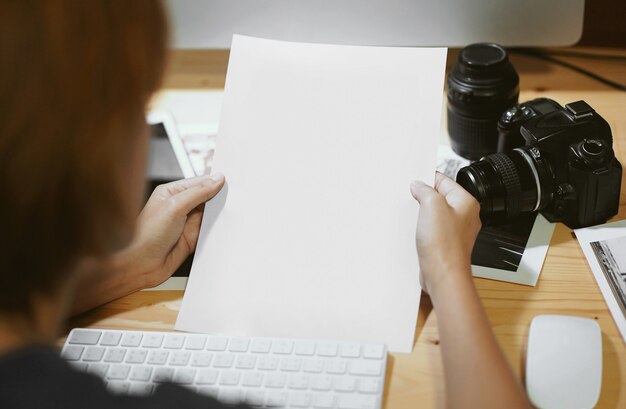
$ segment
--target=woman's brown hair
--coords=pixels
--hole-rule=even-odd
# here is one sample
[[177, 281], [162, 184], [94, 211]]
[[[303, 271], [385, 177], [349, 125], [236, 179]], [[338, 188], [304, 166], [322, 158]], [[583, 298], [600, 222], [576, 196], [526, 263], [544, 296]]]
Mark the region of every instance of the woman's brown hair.
[[0, 0], [0, 312], [29, 312], [33, 294], [51, 292], [66, 279], [77, 261], [85, 255], [103, 255], [112, 250], [112, 243], [128, 220], [128, 207], [121, 191], [127, 162], [133, 160], [130, 152], [142, 129], [141, 123], [147, 101], [160, 84], [166, 57], [166, 22], [161, 2], [154, 0]]

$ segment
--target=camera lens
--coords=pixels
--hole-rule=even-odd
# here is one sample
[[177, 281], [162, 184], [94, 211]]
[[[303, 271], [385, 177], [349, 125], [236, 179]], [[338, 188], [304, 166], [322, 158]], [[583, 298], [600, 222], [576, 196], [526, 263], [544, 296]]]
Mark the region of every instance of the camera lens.
[[457, 64], [452, 69], [447, 80], [447, 118], [452, 150], [461, 156], [471, 160], [477, 160], [484, 156], [496, 151], [498, 138], [497, 121], [504, 111], [517, 103], [519, 92], [519, 77], [509, 60], [505, 49], [494, 43], [480, 43], [467, 46], [460, 51]]
[[481, 206], [481, 219], [484, 224], [489, 225], [498, 224], [513, 218], [523, 212], [529, 212], [541, 210], [551, 201], [553, 189], [553, 178], [549, 162], [545, 160], [536, 148], [522, 147], [509, 152], [492, 154], [485, 157], [481, 160], [463, 168], [457, 173], [457, 182], [478, 200]]

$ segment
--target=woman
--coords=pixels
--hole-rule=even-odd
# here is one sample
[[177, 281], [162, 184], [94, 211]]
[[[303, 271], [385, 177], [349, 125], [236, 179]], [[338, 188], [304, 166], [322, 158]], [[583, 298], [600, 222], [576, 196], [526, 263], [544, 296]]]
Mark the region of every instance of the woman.
[[[166, 23], [158, 1], [0, 0], [0, 252], [0, 406], [10, 408], [171, 408], [219, 407], [220, 403], [173, 385], [161, 385], [152, 397], [110, 395], [102, 382], [91, 375], [76, 372], [59, 358], [52, 346], [62, 324], [71, 315], [165, 280], [195, 248], [203, 207], [224, 185], [224, 176], [199, 177], [158, 187], [140, 214], [148, 134], [144, 119], [146, 105], [159, 86], [165, 65]], [[447, 388], [447, 404], [452, 407], [527, 407], [525, 397], [497, 345], [472, 284], [469, 269], [470, 254], [479, 226], [477, 202], [454, 182], [438, 174], [435, 190], [418, 181], [410, 188], [421, 205], [417, 240], [423, 288], [430, 293], [438, 318]]]

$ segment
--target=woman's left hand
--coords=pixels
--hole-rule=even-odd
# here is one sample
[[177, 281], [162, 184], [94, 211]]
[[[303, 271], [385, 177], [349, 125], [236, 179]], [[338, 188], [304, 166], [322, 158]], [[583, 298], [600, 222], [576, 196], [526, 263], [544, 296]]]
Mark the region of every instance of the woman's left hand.
[[203, 211], [205, 203], [216, 195], [224, 185], [225, 180], [223, 174], [217, 174], [186, 179], [160, 185], [156, 188], [139, 216], [136, 235], [131, 244], [123, 253], [123, 257], [127, 258], [128, 268], [136, 274], [140, 274], [144, 282], [144, 288], [153, 287], [161, 283], [171, 276], [184, 261], [196, 248]]

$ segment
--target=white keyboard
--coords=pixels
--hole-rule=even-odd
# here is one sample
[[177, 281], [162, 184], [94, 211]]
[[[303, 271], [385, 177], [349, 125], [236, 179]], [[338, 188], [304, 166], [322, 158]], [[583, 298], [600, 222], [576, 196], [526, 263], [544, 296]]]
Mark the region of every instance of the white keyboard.
[[380, 409], [386, 369], [387, 351], [383, 344], [367, 344], [305, 340], [216, 336], [168, 332], [73, 329], [67, 339], [61, 355], [77, 369], [102, 377], [110, 390], [116, 393], [150, 394], [159, 383], [172, 382], [231, 404], [241, 402], [258, 407], [366, 409]]

